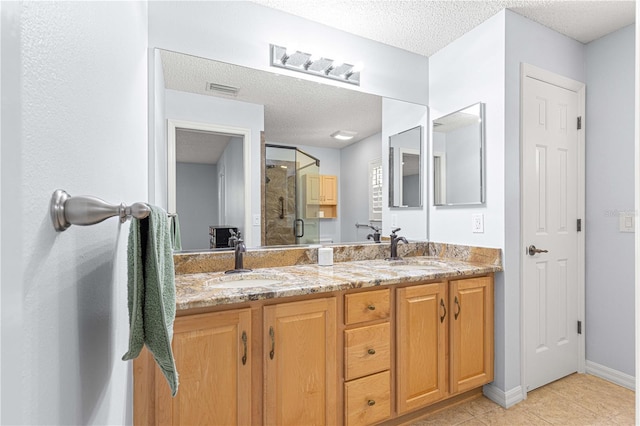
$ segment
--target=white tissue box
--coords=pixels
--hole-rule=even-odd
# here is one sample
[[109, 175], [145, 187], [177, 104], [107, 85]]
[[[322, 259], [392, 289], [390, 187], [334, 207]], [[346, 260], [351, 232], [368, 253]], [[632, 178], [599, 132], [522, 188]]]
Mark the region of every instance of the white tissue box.
[[318, 265], [323, 266], [329, 266], [333, 265], [333, 249], [331, 248], [319, 248], [318, 251]]

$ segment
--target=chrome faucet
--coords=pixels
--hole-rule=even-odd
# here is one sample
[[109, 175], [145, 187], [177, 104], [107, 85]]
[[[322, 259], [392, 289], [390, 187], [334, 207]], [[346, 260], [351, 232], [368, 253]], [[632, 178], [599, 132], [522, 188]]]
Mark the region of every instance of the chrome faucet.
[[380, 239], [381, 235], [380, 232], [380, 228], [376, 227], [372, 225], [367, 225], [375, 232], [372, 234], [368, 234], [367, 237], [368, 240], [371, 239], [376, 243], [380, 243]]
[[399, 242], [408, 243], [405, 237], [397, 236], [396, 232], [400, 231], [402, 228], [397, 228], [392, 230], [390, 237], [390, 241], [391, 245], [390, 250], [390, 258], [387, 260], [399, 260], [402, 258], [397, 255], [397, 247]]
[[226, 274], [236, 273], [247, 272], [251, 271], [251, 269], [245, 269], [243, 265], [244, 255], [246, 252], [246, 246], [239, 232], [238, 232], [236, 237], [234, 249], [235, 265], [234, 269], [232, 270], [225, 271]]

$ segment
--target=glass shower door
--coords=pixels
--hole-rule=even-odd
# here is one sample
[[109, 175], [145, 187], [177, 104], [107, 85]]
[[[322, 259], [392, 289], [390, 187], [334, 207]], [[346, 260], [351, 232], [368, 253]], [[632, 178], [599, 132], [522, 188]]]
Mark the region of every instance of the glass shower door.
[[271, 145], [267, 145], [265, 160], [265, 212], [266, 216], [265, 239], [265, 245], [271, 246], [276, 245], [310, 244], [319, 242], [319, 173], [319, 161], [293, 147]]
[[319, 212], [320, 208], [319, 203], [319, 161], [315, 158], [301, 151], [296, 149], [296, 217], [294, 227], [294, 231], [296, 240], [296, 244], [313, 244], [319, 242]]

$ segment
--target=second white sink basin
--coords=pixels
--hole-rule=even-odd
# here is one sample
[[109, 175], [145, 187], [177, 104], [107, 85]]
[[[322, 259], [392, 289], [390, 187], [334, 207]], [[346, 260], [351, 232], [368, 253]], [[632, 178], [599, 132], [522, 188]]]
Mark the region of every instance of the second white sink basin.
[[279, 280], [258, 278], [240, 278], [242, 279], [224, 280], [211, 280], [208, 284], [213, 287], [220, 288], [245, 288], [262, 287], [266, 287], [277, 284], [281, 283], [283, 281]]

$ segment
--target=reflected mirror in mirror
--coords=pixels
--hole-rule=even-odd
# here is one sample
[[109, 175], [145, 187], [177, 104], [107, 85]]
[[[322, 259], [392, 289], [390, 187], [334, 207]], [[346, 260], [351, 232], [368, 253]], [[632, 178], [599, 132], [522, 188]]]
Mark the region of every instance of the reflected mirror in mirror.
[[422, 126], [416, 127], [394, 135], [390, 136], [389, 141], [389, 207], [421, 207], [421, 184], [422, 180], [421, 169]]
[[472, 205], [484, 203], [484, 126], [484, 103], [477, 103], [461, 110], [444, 116], [433, 121], [433, 167], [434, 189], [434, 205], [438, 206], [453, 205]]

